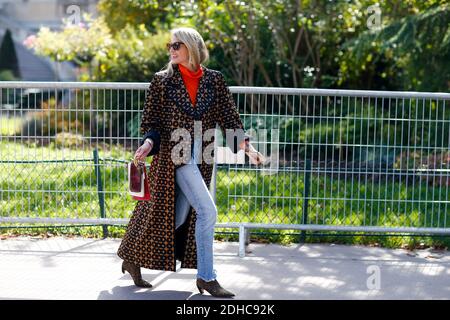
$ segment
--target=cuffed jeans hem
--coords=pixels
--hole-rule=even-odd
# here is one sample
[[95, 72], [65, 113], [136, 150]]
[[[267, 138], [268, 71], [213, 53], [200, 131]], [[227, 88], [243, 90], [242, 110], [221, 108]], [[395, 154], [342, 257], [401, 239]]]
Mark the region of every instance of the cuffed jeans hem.
[[217, 277], [215, 276], [211, 278], [204, 277], [199, 275], [197, 275], [197, 279], [201, 279], [207, 282], [213, 281], [216, 280]]

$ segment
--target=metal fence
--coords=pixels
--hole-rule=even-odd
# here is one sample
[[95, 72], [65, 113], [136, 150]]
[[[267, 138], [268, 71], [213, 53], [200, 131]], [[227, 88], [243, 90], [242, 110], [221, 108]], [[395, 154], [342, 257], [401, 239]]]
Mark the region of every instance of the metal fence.
[[[218, 228], [239, 228], [241, 245], [249, 229], [278, 229], [431, 233], [450, 234], [449, 197], [450, 173], [450, 93], [432, 93], [244, 87], [231, 87], [245, 127], [253, 135], [253, 145], [272, 159], [271, 167], [258, 167], [246, 161], [238, 164], [216, 163], [211, 193], [215, 194], [219, 211]], [[115, 224], [126, 224], [135, 203], [128, 195], [125, 164], [133, 155], [139, 140], [139, 125], [147, 83], [0, 82], [0, 223], [6, 225], [18, 223]]]

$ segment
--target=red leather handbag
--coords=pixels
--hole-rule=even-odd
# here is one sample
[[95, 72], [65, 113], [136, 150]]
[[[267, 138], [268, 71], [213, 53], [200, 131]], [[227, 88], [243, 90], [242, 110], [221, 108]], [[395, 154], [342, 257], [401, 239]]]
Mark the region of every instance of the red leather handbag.
[[150, 196], [148, 179], [146, 169], [145, 162], [137, 162], [133, 161], [129, 162], [128, 165], [129, 194], [130, 194], [134, 200], [142, 201], [145, 200], [150, 200]]

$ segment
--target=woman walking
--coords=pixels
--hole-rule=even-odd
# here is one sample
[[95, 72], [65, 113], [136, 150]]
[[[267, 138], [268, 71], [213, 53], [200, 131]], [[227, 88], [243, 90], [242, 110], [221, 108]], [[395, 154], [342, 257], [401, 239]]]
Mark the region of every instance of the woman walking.
[[[165, 70], [154, 75], [147, 92], [140, 129], [143, 139], [135, 154], [135, 160], [144, 161], [146, 156], [153, 155], [153, 159], [148, 173], [151, 198], [149, 201], [139, 201], [134, 209], [125, 235], [116, 254], [123, 259], [122, 272], [128, 271], [137, 287], [151, 287], [152, 285], [143, 279], [140, 271], [140, 267], [159, 270], [176, 271], [176, 260], [181, 261], [181, 267], [197, 269], [197, 287], [201, 294], [205, 291], [216, 297], [231, 297], [235, 295], [220, 286], [216, 279], [217, 275], [213, 265], [213, 243], [217, 209], [209, 191], [213, 164], [202, 157], [210, 151], [206, 148], [215, 140], [204, 143], [206, 139], [205, 131], [213, 129], [218, 123], [223, 133], [228, 129], [238, 129], [237, 136], [233, 136], [233, 143], [226, 141], [236, 154], [238, 146], [248, 153], [259, 154], [251, 145], [248, 137], [243, 134], [243, 125], [233, 99], [222, 74], [218, 71], [207, 68], [202, 64], [208, 59], [208, 52], [202, 37], [195, 29], [183, 27], [171, 30], [171, 42], [167, 44], [170, 55], [170, 60]], [[173, 132], [183, 132], [189, 141], [177, 139]], [[185, 152], [179, 160], [180, 145], [191, 152]], [[198, 135], [198, 123], [201, 124], [201, 133]], [[256, 159], [255, 164], [259, 164], [262, 160]]]

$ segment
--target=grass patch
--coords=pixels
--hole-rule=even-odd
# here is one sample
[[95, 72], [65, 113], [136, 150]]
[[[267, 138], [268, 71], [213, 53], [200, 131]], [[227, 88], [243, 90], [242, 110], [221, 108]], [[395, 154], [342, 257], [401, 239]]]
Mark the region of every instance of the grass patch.
[[[88, 145], [75, 149], [57, 147], [50, 145], [45, 147], [4, 141], [0, 141], [0, 216], [32, 217], [91, 218], [100, 217], [100, 210], [92, 148]], [[448, 204], [448, 187], [433, 186], [419, 181], [404, 181], [400, 179], [371, 180], [364, 176], [335, 177], [315, 172], [311, 175], [307, 209], [308, 213], [307, 224], [400, 227], [435, 227], [448, 228], [450, 223]], [[233, 168], [220, 167], [217, 174], [217, 190], [218, 222], [247, 222], [285, 224], [302, 224], [305, 197], [305, 172], [281, 171], [273, 175], [263, 175], [259, 172]], [[136, 203], [127, 193], [126, 168], [125, 163], [107, 160], [101, 166], [106, 218], [129, 218]], [[430, 245], [448, 246], [447, 239], [427, 237], [409, 236], [399, 237], [371, 236], [360, 234], [347, 237], [344, 233], [333, 233], [318, 235], [308, 231], [306, 242], [328, 242], [376, 245], [389, 247], [414, 246], [417, 241]], [[50, 226], [45, 228], [34, 228], [0, 229], [1, 234], [48, 233], [58, 235], [79, 235], [89, 237], [102, 237], [102, 226], [71, 226], [58, 228]], [[284, 243], [299, 242], [299, 234], [291, 230], [255, 230], [251, 240]], [[118, 145], [99, 149], [100, 159], [115, 159], [128, 160], [133, 156]], [[237, 240], [236, 230], [217, 230], [216, 240]], [[108, 226], [109, 236], [122, 237], [126, 229], [122, 226]], [[18, 163], [31, 159], [57, 160], [60, 162]]]

